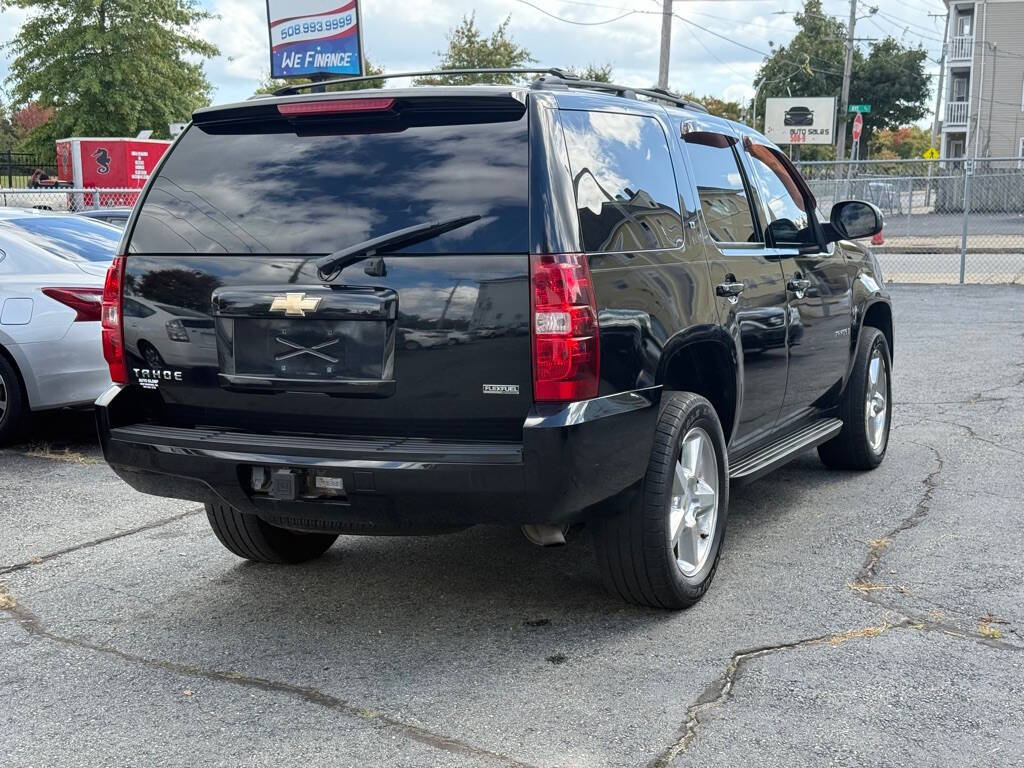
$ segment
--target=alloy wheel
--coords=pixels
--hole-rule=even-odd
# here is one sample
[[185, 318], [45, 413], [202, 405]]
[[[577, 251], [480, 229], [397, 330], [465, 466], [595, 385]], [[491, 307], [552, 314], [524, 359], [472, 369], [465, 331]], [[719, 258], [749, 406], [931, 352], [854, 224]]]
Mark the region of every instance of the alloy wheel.
[[877, 347], [873, 350], [868, 366], [868, 378], [865, 397], [865, 424], [868, 443], [874, 453], [879, 454], [884, 448], [887, 435], [888, 403], [888, 376], [882, 350]]
[[719, 487], [718, 463], [714, 444], [705, 430], [694, 426], [683, 437], [674, 475], [670, 502], [669, 531], [676, 564], [685, 576], [692, 577], [704, 567], [712, 549], [718, 513]]

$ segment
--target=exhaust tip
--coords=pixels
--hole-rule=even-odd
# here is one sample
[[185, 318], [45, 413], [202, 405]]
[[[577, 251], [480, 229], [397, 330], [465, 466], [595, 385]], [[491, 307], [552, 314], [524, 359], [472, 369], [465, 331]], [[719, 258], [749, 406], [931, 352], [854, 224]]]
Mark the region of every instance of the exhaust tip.
[[520, 527], [524, 535], [531, 543], [543, 547], [550, 547], [563, 546], [567, 543], [565, 536], [568, 530], [568, 525], [538, 524], [528, 524]]

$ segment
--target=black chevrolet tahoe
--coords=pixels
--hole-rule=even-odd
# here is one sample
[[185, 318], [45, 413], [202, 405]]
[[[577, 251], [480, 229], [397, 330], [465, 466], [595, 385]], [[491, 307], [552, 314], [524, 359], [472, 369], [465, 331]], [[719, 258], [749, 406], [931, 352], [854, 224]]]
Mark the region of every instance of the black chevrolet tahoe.
[[758, 133], [669, 94], [587, 82], [551, 70], [520, 86], [456, 86], [311, 93], [294, 86], [281, 95], [198, 111], [150, 179], [125, 231], [103, 295], [103, 344], [114, 384], [97, 402], [104, 458], [122, 479], [143, 492], [204, 502], [213, 531], [233, 554], [256, 561], [292, 564], [322, 555], [341, 534], [435, 534], [483, 523], [518, 525], [535, 544], [558, 544], [584, 523], [607, 587], [627, 601], [666, 608], [689, 607], [708, 589], [721, 553], [731, 483], [753, 479], [813, 447], [829, 467], [864, 470], [877, 466], [886, 452], [891, 412], [892, 308], [875, 258], [852, 241], [881, 231], [882, 214], [867, 202], [836, 202], [824, 220], [808, 185], [783, 153]]

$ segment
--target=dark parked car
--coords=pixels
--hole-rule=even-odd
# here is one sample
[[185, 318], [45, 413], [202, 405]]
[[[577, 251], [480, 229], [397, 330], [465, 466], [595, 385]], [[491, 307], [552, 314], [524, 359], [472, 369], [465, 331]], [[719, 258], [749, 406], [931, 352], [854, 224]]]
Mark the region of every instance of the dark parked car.
[[131, 212], [131, 208], [102, 208], [100, 209], [92, 209], [81, 211], [77, 215], [101, 221], [123, 229], [125, 227]]
[[[572, 523], [587, 524], [607, 586], [628, 601], [671, 609], [692, 605], [707, 591], [720, 557], [731, 483], [750, 480], [814, 447], [829, 467], [870, 470], [885, 457], [890, 421], [893, 314], [872, 253], [850, 241], [880, 231], [882, 214], [867, 202], [839, 202], [824, 222], [807, 185], [783, 152], [753, 130], [659, 93], [583, 82], [552, 69], [524, 87], [430, 87], [307, 94], [297, 85], [274, 97], [200, 110], [144, 190], [104, 294], [104, 345], [115, 385], [97, 403], [104, 457], [123, 479], [144, 492], [205, 502], [210, 525], [229, 551], [252, 560], [287, 564], [318, 557], [342, 534], [429, 534], [485, 523], [518, 525], [537, 544], [561, 544]], [[214, 341], [170, 362], [167, 315], [212, 320]], [[145, 334], [159, 355], [145, 358], [124, 339], [120, 307], [130, 300], [165, 309], [133, 318], [133, 337]]]
[[809, 126], [813, 125], [813, 112], [810, 108], [803, 106], [794, 106], [784, 112], [784, 125], [789, 126]]

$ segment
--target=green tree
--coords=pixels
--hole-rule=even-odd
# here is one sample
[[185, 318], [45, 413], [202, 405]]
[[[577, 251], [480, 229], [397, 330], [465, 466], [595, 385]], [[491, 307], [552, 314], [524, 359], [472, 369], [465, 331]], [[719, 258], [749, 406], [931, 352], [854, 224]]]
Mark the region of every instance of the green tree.
[[[754, 80], [757, 98], [754, 104], [756, 128], [763, 130], [765, 100], [769, 97], [788, 97], [840, 96], [844, 58], [846, 27], [842, 22], [824, 13], [821, 0], [805, 0], [802, 11], [793, 15], [798, 31], [788, 45], [771, 46], [771, 55], [765, 59]], [[855, 49], [851, 77], [850, 102], [871, 104], [872, 110], [865, 120], [864, 133], [867, 141], [875, 129], [893, 129], [921, 118], [926, 114], [929, 84], [924, 68], [926, 53], [924, 49], [907, 47], [890, 37], [871, 44], [866, 56], [860, 49]], [[804, 159], [824, 159], [834, 157], [833, 146], [802, 146]], [[852, 121], [848, 121], [847, 131], [852, 130]]]
[[212, 16], [193, 0], [0, 0], [0, 9], [19, 8], [33, 12], [5, 49], [13, 58], [6, 82], [16, 108], [36, 101], [40, 107], [54, 109], [53, 118], [32, 132], [22, 143], [29, 149], [52, 151], [54, 139], [71, 135], [134, 136], [140, 129], [153, 129], [156, 135], [167, 135], [169, 122], [186, 119], [194, 109], [209, 103], [211, 89], [202, 68], [201, 58], [218, 55], [218, 49], [193, 34], [194, 25]]
[[877, 129], [894, 130], [923, 118], [928, 112], [929, 79], [924, 71], [927, 55], [923, 48], [907, 48], [891, 37], [871, 44], [869, 56], [855, 58], [850, 91], [851, 103], [871, 104], [871, 112], [865, 116], [863, 141], [868, 142]]
[[821, 0], [805, 0], [803, 10], [793, 16], [798, 32], [787, 45], [770, 45], [771, 55], [764, 60], [754, 80], [757, 98], [754, 104], [755, 127], [762, 131], [766, 99], [770, 97], [805, 96], [838, 96], [841, 88], [844, 54], [845, 25], [824, 13]]
[[[276, 79], [270, 78], [268, 73], [262, 80], [254, 94], [267, 94], [289, 85], [305, 84], [313, 82], [310, 78], [300, 78]], [[374, 88], [384, 88], [386, 79], [374, 79], [370, 80], [348, 83], [342, 83], [325, 86], [325, 90], [330, 92], [367, 89]], [[384, 75], [384, 68], [374, 66], [371, 61], [364, 56], [363, 61], [364, 75]]]
[[[0, 151], [7, 151], [13, 149], [17, 140], [15, 129], [11, 121], [7, 109], [1, 101], [0, 104]], [[0, 186], [4, 182], [0, 180]]]
[[[475, 13], [463, 17], [458, 25], [448, 32], [448, 50], [436, 52], [439, 57], [438, 69], [508, 68], [523, 67], [535, 61], [529, 51], [512, 40], [508, 32], [511, 16], [507, 16], [490, 36], [485, 36], [475, 23]], [[459, 85], [477, 83], [487, 83], [511, 85], [522, 81], [523, 77], [513, 74], [479, 74], [475, 75], [427, 77], [414, 80], [416, 85]]]
[[925, 151], [931, 146], [931, 132], [915, 125], [907, 125], [894, 130], [884, 129], [875, 131], [870, 142], [870, 156], [874, 159], [920, 159]]
[[738, 121], [742, 119], [743, 113], [743, 107], [740, 102], [727, 100], [709, 95], [700, 98], [691, 92], [682, 94], [682, 98], [701, 104], [707, 109], [710, 114], [731, 120]]
[[598, 65], [592, 63], [581, 69], [570, 67], [569, 71], [580, 77], [581, 79], [595, 82], [612, 83], [613, 66], [609, 63]]

